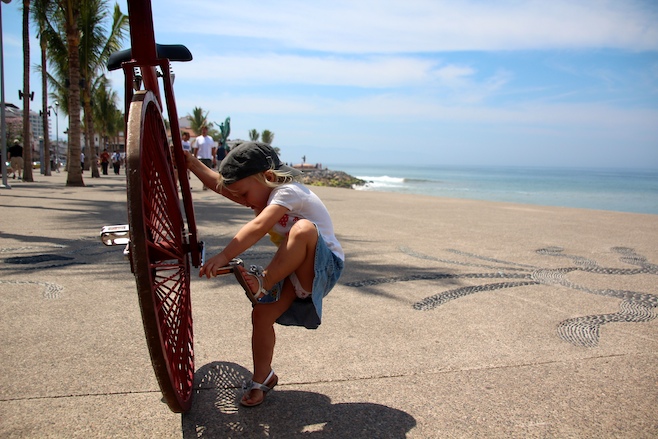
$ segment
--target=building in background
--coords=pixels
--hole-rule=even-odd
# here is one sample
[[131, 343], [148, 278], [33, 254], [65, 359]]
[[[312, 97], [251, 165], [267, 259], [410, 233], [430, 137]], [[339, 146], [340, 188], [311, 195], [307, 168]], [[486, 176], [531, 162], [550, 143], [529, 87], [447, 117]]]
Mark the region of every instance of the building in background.
[[7, 145], [13, 144], [13, 139], [21, 139], [21, 143], [25, 149], [30, 144], [32, 148], [32, 158], [39, 158], [39, 140], [51, 135], [50, 126], [48, 127], [47, 132], [44, 130], [42, 118], [37, 112], [30, 111], [29, 118], [30, 123], [31, 139], [22, 139], [23, 131], [22, 132], [23, 120], [23, 110], [12, 103], [4, 103], [5, 109], [5, 118], [7, 126]]
[[[22, 129], [23, 123], [23, 110], [12, 103], [5, 103], [5, 116], [7, 128], [7, 145], [11, 145], [14, 139], [20, 139], [24, 149], [28, 144], [32, 144], [32, 155], [33, 161], [39, 161], [42, 154], [40, 141], [48, 136], [50, 142], [51, 156], [56, 154], [59, 159], [67, 156], [68, 141], [67, 130], [65, 131], [63, 136], [53, 132], [53, 113], [49, 118], [49, 126], [44, 130], [42, 117], [36, 112], [30, 111], [30, 122], [31, 138], [28, 143], [22, 139], [23, 133]], [[118, 132], [116, 136], [111, 136], [106, 139], [102, 139], [100, 134], [96, 132], [92, 143], [96, 150], [96, 155], [99, 156], [101, 151], [106, 148], [110, 151], [114, 151], [125, 152], [125, 137], [123, 129]], [[81, 143], [84, 152], [85, 143], [84, 132], [81, 132]]]

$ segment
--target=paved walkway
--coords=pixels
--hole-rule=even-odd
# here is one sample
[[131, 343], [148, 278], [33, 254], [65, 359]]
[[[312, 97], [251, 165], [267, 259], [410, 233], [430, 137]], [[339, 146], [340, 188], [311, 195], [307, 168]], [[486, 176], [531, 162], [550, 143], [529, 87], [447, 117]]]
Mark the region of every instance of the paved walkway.
[[[242, 409], [236, 403], [239, 385], [251, 368], [249, 316], [250, 306], [234, 279], [192, 280], [198, 390], [190, 413], [173, 415], [161, 401], [143, 337], [133, 278], [119, 248], [106, 248], [97, 240], [101, 225], [126, 223], [124, 177], [86, 178], [87, 188], [66, 188], [64, 173], [0, 189], [0, 329], [3, 335], [0, 368], [0, 437], [288, 438], [292, 437], [353, 438], [608, 437], [649, 438], [658, 437], [658, 321], [655, 317], [658, 300], [658, 216], [456, 200], [323, 188], [316, 188], [330, 210], [349, 259], [344, 277], [326, 300], [324, 322], [317, 331], [279, 327], [274, 363], [281, 383], [260, 408]], [[210, 252], [219, 250], [251, 213], [207, 191], [194, 179], [193, 184], [200, 233]], [[274, 248], [264, 241], [243, 257], [249, 263], [266, 263]]]

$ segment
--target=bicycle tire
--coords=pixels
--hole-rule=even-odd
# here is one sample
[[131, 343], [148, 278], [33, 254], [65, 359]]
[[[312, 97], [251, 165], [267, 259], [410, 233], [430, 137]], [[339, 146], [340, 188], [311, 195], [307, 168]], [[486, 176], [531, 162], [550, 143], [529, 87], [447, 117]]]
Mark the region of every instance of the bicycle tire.
[[165, 400], [171, 410], [178, 413], [188, 411], [191, 405], [194, 371], [193, 328], [190, 294], [190, 263], [187, 247], [184, 223], [177, 191], [174, 182], [172, 161], [160, 107], [154, 94], [149, 91], [140, 91], [135, 94], [131, 103], [127, 128], [127, 174], [128, 214], [131, 233], [130, 252], [132, 269], [135, 276], [144, 329], [153, 369]]

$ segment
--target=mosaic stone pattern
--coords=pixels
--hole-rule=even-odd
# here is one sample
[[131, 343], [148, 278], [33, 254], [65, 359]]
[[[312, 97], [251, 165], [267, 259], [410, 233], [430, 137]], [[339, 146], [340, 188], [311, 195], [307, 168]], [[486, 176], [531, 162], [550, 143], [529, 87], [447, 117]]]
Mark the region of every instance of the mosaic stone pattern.
[[[29, 245], [18, 247], [6, 247], [0, 248], [0, 277], [0, 285], [7, 285], [22, 291], [24, 287], [37, 287], [41, 292], [41, 299], [59, 299], [66, 288], [54, 282], [33, 280], [33, 271], [48, 275], [59, 270], [74, 266], [86, 265], [92, 261], [97, 262], [110, 257], [117, 260], [121, 265], [127, 262], [116, 257], [116, 250], [106, 248], [95, 239], [84, 239], [72, 240], [70, 246], [39, 244]], [[18, 276], [23, 279], [7, 279], [8, 275]]]
[[656, 317], [655, 310], [658, 305], [658, 296], [643, 292], [613, 289], [594, 289], [574, 283], [568, 279], [568, 274], [577, 271], [606, 275], [629, 276], [643, 274], [658, 275], [658, 265], [648, 262], [645, 257], [626, 247], [615, 247], [611, 250], [619, 255], [619, 261], [635, 268], [617, 268], [601, 267], [596, 261], [583, 257], [564, 253], [564, 249], [557, 247], [542, 248], [536, 251], [539, 255], [567, 260], [570, 264], [563, 268], [545, 268], [495, 259], [451, 249], [447, 251], [459, 255], [473, 262], [464, 262], [455, 260], [441, 259], [418, 253], [403, 246], [400, 251], [411, 257], [462, 267], [475, 267], [482, 270], [474, 273], [449, 274], [443, 273], [399, 276], [350, 282], [345, 285], [357, 288], [382, 284], [420, 280], [461, 279], [492, 279], [483, 285], [466, 286], [444, 291], [428, 297], [414, 304], [414, 309], [421, 311], [430, 311], [450, 301], [475, 293], [525, 286], [537, 285], [560, 286], [591, 294], [621, 299], [617, 313], [583, 316], [565, 320], [557, 326], [557, 333], [560, 338], [576, 346], [593, 347], [598, 345], [601, 326], [608, 323], [648, 322]]

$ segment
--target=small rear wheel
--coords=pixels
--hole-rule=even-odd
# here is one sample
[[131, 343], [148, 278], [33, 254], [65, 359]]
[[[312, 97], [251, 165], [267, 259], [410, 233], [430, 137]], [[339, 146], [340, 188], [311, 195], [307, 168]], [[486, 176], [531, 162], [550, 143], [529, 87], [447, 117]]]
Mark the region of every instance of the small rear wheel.
[[128, 212], [131, 234], [130, 251], [132, 268], [136, 279], [139, 300], [147, 343], [154, 371], [165, 400], [173, 412], [184, 412], [190, 409], [194, 375], [193, 332], [190, 293], [190, 264], [185, 227], [174, 177], [174, 170], [160, 106], [152, 92], [141, 91], [136, 93], [130, 107], [127, 134], [127, 172]]

